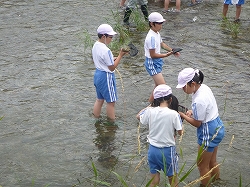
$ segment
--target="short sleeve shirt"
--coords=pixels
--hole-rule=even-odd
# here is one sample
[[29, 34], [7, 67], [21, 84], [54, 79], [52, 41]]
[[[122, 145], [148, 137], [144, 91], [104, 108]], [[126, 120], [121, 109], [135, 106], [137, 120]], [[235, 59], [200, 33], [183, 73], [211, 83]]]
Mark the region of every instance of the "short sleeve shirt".
[[163, 148], [161, 147], [166, 147], [175, 146], [175, 130], [182, 130], [182, 122], [179, 113], [166, 107], [150, 107], [143, 111], [140, 115], [140, 122], [144, 125], [149, 125], [149, 129], [148, 140], [150, 144], [156, 147]]
[[98, 41], [96, 41], [92, 49], [92, 55], [95, 66], [98, 70], [109, 72], [113, 73], [111, 72], [114, 72], [109, 70], [108, 66], [114, 65], [114, 59], [113, 55], [111, 51], [105, 44]]
[[201, 84], [200, 88], [197, 90], [195, 94], [193, 94], [192, 99], [192, 107], [193, 115], [194, 119], [201, 121], [204, 123], [208, 122], [217, 118], [219, 114], [218, 113], [218, 109], [216, 101], [214, 96], [211, 90], [207, 85], [203, 84]]
[[158, 54], [160, 54], [162, 39], [159, 32], [155, 32], [151, 29], [150, 29], [146, 37], [144, 45], [145, 55], [147, 58], [151, 58], [149, 50], [151, 49], [155, 49], [155, 52]]

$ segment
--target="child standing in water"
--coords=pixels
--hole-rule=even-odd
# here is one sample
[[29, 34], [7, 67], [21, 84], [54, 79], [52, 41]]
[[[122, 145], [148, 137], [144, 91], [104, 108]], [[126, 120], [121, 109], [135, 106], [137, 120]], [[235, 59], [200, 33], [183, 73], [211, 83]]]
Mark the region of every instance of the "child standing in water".
[[151, 176], [153, 179], [151, 183], [151, 187], [159, 186], [160, 179], [160, 175], [159, 171], [162, 170], [168, 176], [171, 187], [177, 187], [178, 181], [177, 172], [178, 174], [178, 156], [176, 152], [175, 141], [175, 130], [180, 135], [182, 135], [182, 122], [180, 116], [177, 111], [173, 110], [169, 108], [171, 104], [172, 100], [172, 91], [170, 87], [165, 84], [157, 86], [154, 90], [153, 94], [154, 98], [154, 103], [153, 101], [152, 106], [148, 107], [140, 111], [137, 115], [137, 117], [143, 125], [149, 125], [149, 133], [147, 137], [149, 142], [148, 159], [150, 170]]
[[[163, 60], [162, 58], [167, 57], [173, 54], [172, 49], [168, 45], [163, 42], [161, 36], [159, 32], [162, 28], [162, 24], [166, 21], [161, 14], [157, 12], [154, 12], [149, 15], [149, 23], [150, 29], [146, 37], [144, 45], [145, 55], [146, 59], [144, 64], [148, 73], [153, 79], [155, 84], [155, 88], [158, 85], [162, 84], [166, 84], [163, 76], [161, 72], [162, 72]], [[151, 93], [149, 100], [150, 103], [154, 100], [153, 97], [153, 93]], [[161, 48], [162, 48], [168, 51], [167, 53], [161, 53]], [[181, 54], [178, 52], [173, 55], [178, 56]]]
[[[183, 118], [192, 125], [197, 128], [197, 132], [198, 154], [203, 148], [203, 150], [200, 156], [197, 160], [197, 163], [200, 174], [201, 177], [207, 174], [209, 176], [201, 180], [201, 186], [209, 186], [211, 178], [213, 177], [213, 180], [219, 179], [220, 172], [217, 161], [216, 162], [218, 147], [219, 143], [221, 142], [224, 136], [224, 126], [219, 116], [217, 104], [214, 96], [211, 90], [207, 85], [203, 84], [204, 75], [201, 71], [190, 68], [185, 68], [179, 73], [178, 78], [178, 84], [176, 88], [182, 88], [184, 92], [188, 94], [192, 94], [192, 110], [188, 110], [186, 114], [179, 112], [181, 117]], [[208, 174], [211, 169], [212, 169], [212, 173]]]
[[117, 99], [116, 81], [114, 72], [119, 63], [121, 59], [127, 52], [125, 52], [121, 49], [117, 58], [114, 58], [112, 53], [107, 46], [111, 41], [114, 35], [117, 34], [110, 25], [106, 24], [102, 24], [97, 28], [98, 37], [98, 41], [96, 41], [92, 49], [92, 54], [94, 63], [96, 68], [94, 76], [94, 84], [96, 91], [97, 98], [94, 105], [93, 113], [96, 118], [100, 118], [101, 110], [105, 99], [107, 103], [106, 110], [107, 116], [109, 120], [114, 121], [115, 119], [115, 103]]

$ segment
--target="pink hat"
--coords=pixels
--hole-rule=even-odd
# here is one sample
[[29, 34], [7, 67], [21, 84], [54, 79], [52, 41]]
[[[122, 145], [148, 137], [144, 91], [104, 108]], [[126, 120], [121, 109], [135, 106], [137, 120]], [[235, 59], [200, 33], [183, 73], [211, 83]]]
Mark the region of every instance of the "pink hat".
[[162, 85], [159, 85], [155, 88], [153, 93], [154, 99], [155, 99], [167, 96], [171, 94], [172, 94], [172, 90], [169, 86], [165, 84], [160, 84]]
[[165, 22], [166, 21], [160, 13], [156, 12], [153, 12], [148, 16], [149, 22], [159, 22], [157, 23]]
[[198, 73], [196, 72], [200, 70], [195, 70], [192, 68], [187, 68], [183, 69], [179, 74], [178, 77], [178, 86], [177, 84], [176, 88], [183, 88], [186, 84], [192, 80], [195, 75], [195, 73]]
[[98, 27], [97, 32], [99, 34], [107, 34], [112, 36], [116, 34], [117, 34], [110, 25], [106, 24], [102, 24]]

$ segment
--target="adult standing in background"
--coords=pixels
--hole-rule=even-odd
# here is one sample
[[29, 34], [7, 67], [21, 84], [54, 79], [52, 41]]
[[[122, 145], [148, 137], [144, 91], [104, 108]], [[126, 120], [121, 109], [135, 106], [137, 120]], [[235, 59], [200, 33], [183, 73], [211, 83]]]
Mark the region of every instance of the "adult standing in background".
[[129, 19], [131, 14], [134, 8], [135, 9], [138, 3], [140, 6], [140, 8], [144, 16], [144, 18], [147, 22], [148, 20], [148, 6], [147, 8], [148, 1], [146, 0], [129, 0], [127, 4], [127, 7], [126, 7], [123, 21], [125, 25], [129, 25]]

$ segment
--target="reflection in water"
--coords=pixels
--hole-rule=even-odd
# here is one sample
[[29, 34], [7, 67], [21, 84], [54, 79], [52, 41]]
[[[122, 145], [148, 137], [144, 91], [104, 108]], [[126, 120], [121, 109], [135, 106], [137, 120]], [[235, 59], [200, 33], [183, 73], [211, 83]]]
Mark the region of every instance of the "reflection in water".
[[118, 127], [113, 123], [101, 120], [97, 120], [95, 123], [95, 124], [97, 135], [95, 139], [93, 141], [99, 150], [99, 156], [98, 160], [103, 166], [107, 168], [111, 168], [115, 166], [117, 162], [117, 158], [114, 154], [113, 156], [112, 153], [115, 149], [115, 141], [114, 143], [115, 138], [115, 134]]

